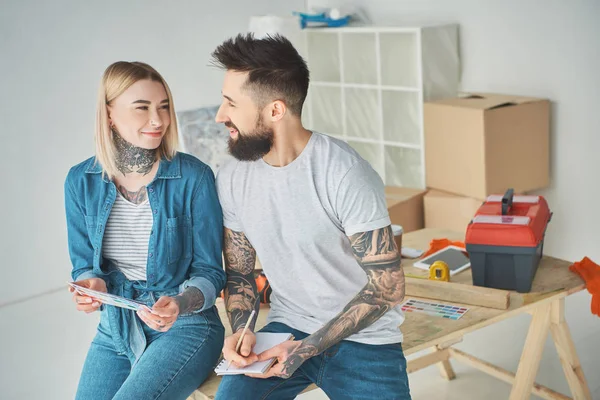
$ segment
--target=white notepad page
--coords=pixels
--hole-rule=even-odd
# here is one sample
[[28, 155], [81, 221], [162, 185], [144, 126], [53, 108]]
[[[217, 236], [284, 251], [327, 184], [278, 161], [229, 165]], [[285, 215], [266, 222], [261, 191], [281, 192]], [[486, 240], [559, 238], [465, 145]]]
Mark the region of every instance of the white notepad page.
[[[223, 359], [215, 369], [216, 375], [231, 375], [251, 373], [260, 374], [266, 372], [271, 365], [273, 360], [268, 360], [257, 362], [249, 366], [241, 368], [235, 368], [233, 363], [227, 372], [226, 369], [229, 361]], [[275, 346], [285, 341], [293, 338], [292, 334], [287, 333], [256, 332], [256, 343], [253, 349], [254, 353], [258, 354]]]

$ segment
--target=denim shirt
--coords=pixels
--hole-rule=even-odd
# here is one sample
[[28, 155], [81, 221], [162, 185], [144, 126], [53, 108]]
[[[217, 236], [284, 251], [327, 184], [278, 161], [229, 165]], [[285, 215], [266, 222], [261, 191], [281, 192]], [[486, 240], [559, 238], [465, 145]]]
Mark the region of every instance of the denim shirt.
[[[123, 274], [102, 257], [102, 245], [106, 224], [117, 194], [116, 185], [102, 174], [102, 169], [93, 157], [71, 168], [65, 182], [65, 204], [67, 223], [69, 252], [73, 268], [71, 274], [74, 281], [97, 277], [104, 279], [110, 293], [127, 296], [135, 289], [160, 292], [176, 289], [180, 292], [193, 285], [203, 293], [205, 302], [201, 311], [214, 306], [218, 294], [225, 286], [226, 276], [222, 266], [222, 247], [223, 229], [222, 212], [216, 190], [213, 172], [207, 165], [189, 154], [178, 153], [171, 161], [161, 159], [155, 179], [146, 186], [153, 217], [153, 225], [150, 237], [147, 258], [147, 280], [143, 282], [129, 282], [123, 278]], [[136, 322], [135, 315], [125, 315], [121, 308], [121, 315], [114, 316], [113, 320], [120, 319], [119, 327], [122, 339], [126, 341], [130, 339], [127, 333], [133, 327], [122, 325]]]

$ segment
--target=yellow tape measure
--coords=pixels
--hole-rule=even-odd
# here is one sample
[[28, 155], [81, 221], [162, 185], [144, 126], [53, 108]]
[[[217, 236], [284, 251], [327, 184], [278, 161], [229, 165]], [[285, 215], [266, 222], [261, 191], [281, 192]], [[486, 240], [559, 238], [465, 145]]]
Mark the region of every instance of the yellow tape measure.
[[429, 269], [429, 280], [437, 280], [449, 282], [450, 278], [449, 267], [444, 261], [437, 260], [431, 265]]

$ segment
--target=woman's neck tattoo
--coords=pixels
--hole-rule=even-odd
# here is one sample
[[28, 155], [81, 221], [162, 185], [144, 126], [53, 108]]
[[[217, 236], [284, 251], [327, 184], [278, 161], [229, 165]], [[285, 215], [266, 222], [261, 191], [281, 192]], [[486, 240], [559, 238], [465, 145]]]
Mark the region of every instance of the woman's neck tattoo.
[[145, 175], [151, 171], [155, 161], [156, 161], [156, 149], [144, 149], [133, 145], [125, 140], [115, 131], [113, 131], [113, 137], [117, 152], [116, 157], [116, 165], [120, 172], [124, 174], [135, 172]]

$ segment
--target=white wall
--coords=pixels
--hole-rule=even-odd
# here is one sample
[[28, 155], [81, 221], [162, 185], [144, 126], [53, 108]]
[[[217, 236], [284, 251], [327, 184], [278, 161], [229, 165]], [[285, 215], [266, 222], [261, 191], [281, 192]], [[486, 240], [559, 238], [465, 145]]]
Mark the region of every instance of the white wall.
[[0, 116], [4, 156], [0, 168], [2, 179], [0, 246], [2, 277], [0, 281], [0, 305], [61, 287], [69, 279], [70, 265], [67, 249], [63, 197], [63, 182], [69, 167], [93, 154], [93, 126], [97, 85], [106, 66], [117, 60], [138, 60], [148, 62], [162, 73], [173, 91], [176, 108], [180, 110], [220, 103], [221, 71], [208, 66], [210, 52], [225, 39], [247, 29], [250, 15], [267, 14], [290, 15], [293, 10], [304, 10], [304, 1], [246, 0], [192, 1], [109, 0], [97, 1], [60, 0], [46, 1], [24, 0], [0, 0]]
[[[598, 132], [600, 122], [600, 0], [513, 0], [497, 1], [463, 0], [360, 0], [351, 2], [366, 10], [375, 24], [392, 25], [409, 21], [458, 22], [462, 63], [462, 90], [545, 97], [553, 101], [551, 141], [551, 187], [538, 192], [547, 198], [554, 214], [548, 229], [544, 250], [546, 254], [573, 261], [588, 256], [600, 264], [600, 211], [599, 207], [600, 191], [600, 136]], [[590, 313], [590, 296], [586, 291], [567, 299], [567, 317], [585, 373], [596, 398], [600, 398], [600, 365], [597, 345], [600, 334], [600, 319]], [[478, 349], [490, 361], [504, 360], [514, 370], [528, 325], [514, 319], [510, 330], [512, 337], [521, 337], [514, 347], [489, 347], [489, 341]], [[557, 377], [545, 383], [552, 388], [568, 392], [558, 359], [553, 357], [551, 366], [542, 365], [542, 369], [552, 368], [554, 372], [543, 377]], [[342, 1], [330, 0], [309, 0], [306, 6], [339, 6]], [[490, 327], [483, 335], [493, 335], [502, 327]], [[473, 334], [475, 342], [487, 339]], [[547, 354], [556, 350], [549, 343]]]

